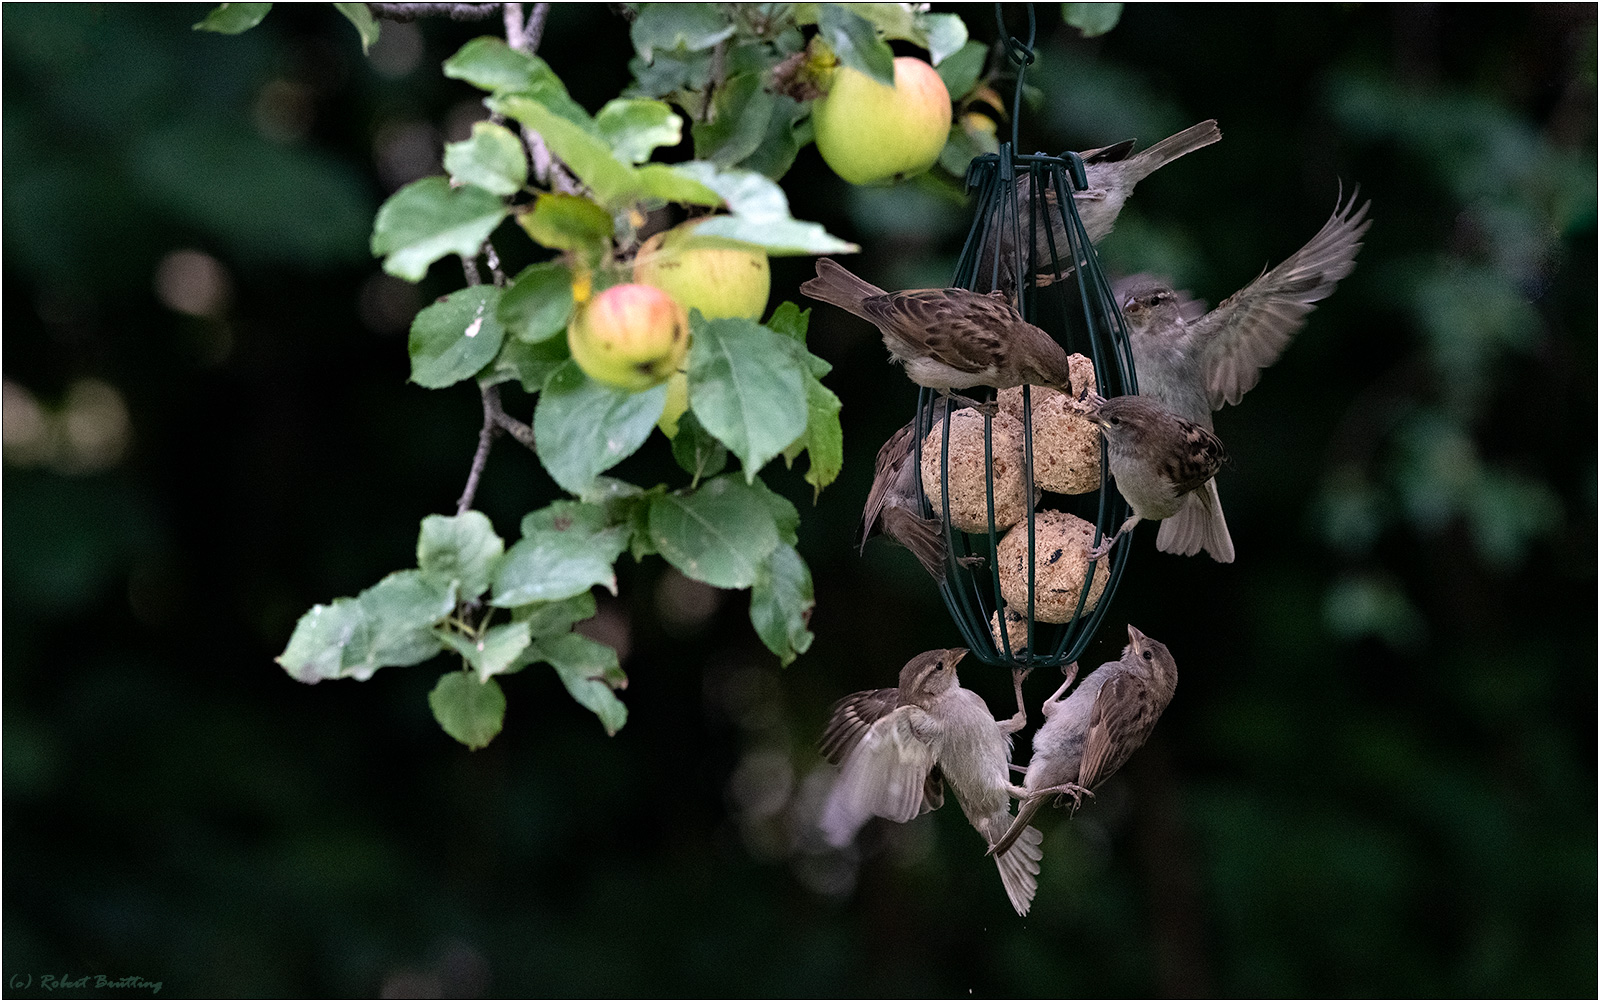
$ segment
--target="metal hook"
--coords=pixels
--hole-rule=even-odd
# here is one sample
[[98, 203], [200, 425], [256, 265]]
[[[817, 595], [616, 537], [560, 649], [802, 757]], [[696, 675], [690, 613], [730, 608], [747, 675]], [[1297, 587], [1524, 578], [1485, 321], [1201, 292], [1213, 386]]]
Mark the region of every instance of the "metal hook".
[[1004, 21], [1003, 4], [995, 3], [995, 14], [1000, 38], [1005, 46], [1008, 58], [1017, 65], [1017, 76], [1012, 107], [1012, 149], [1020, 149], [1019, 136], [1020, 108], [1027, 66], [1035, 61], [1034, 45], [1036, 41], [1036, 17], [1033, 4], [1026, 4], [1028, 19], [1028, 40], [1026, 44], [1009, 34]]

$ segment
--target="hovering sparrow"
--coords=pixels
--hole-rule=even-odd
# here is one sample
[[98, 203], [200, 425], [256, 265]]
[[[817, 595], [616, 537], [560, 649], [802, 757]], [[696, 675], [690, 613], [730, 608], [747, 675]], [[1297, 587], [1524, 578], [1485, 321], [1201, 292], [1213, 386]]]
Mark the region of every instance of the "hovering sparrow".
[[1129, 644], [1118, 661], [1105, 663], [1088, 676], [1069, 697], [1062, 698], [1076, 677], [1076, 663], [1068, 668], [1065, 682], [1042, 706], [1045, 722], [1033, 737], [1033, 751], [1022, 786], [1025, 793], [1010, 829], [994, 846], [991, 852], [1003, 855], [1026, 832], [1029, 819], [1053, 796], [1071, 796], [1076, 810], [1082, 798], [1121, 767], [1135, 751], [1147, 741], [1159, 717], [1173, 697], [1177, 681], [1176, 663], [1165, 645], [1128, 626]]
[[1228, 459], [1222, 443], [1209, 429], [1175, 416], [1154, 400], [1131, 395], [1105, 399], [1086, 390], [1071, 406], [1100, 428], [1104, 437], [1110, 474], [1133, 513], [1119, 529], [1089, 551], [1091, 560], [1105, 556], [1117, 539], [1144, 519], [1160, 520], [1172, 517], [1189, 504], [1188, 497], [1209, 482]]
[[[1275, 362], [1314, 304], [1332, 294], [1338, 281], [1353, 271], [1354, 260], [1370, 222], [1365, 217], [1371, 201], [1355, 209], [1356, 191], [1303, 248], [1196, 320], [1189, 308], [1192, 304], [1163, 283], [1143, 276], [1123, 282], [1117, 296], [1126, 319], [1141, 395], [1154, 398], [1179, 417], [1211, 430], [1213, 411], [1236, 402], [1258, 382], [1262, 369]], [[1204, 549], [1220, 562], [1232, 562], [1235, 553], [1213, 482], [1206, 482], [1176, 515], [1163, 521], [1156, 543], [1160, 550], [1189, 556]]]
[[[820, 825], [831, 845], [846, 846], [869, 817], [878, 816], [902, 823], [943, 804], [943, 782], [948, 782], [969, 821], [990, 845], [1011, 827], [1010, 796], [1019, 789], [1009, 779], [1010, 735], [1026, 724], [1021, 688], [1024, 671], [1013, 674], [1019, 709], [1012, 719], [997, 722], [980, 696], [960, 686], [955, 666], [968, 652], [962, 648], [929, 651], [910, 660], [900, 672], [899, 687], [865, 691], [848, 696], [834, 706], [821, 743], [823, 754], [843, 767], [824, 807]], [[995, 857], [1008, 898], [1019, 915], [1026, 914], [1036, 890], [1042, 837], [1036, 829], [1019, 829], [1006, 849]]]
[[945, 391], [983, 385], [1002, 388], [1027, 384], [1050, 386], [1071, 392], [1067, 352], [1044, 331], [1025, 321], [1002, 293], [983, 294], [957, 288], [914, 290], [889, 293], [864, 281], [830, 259], [822, 258], [817, 261], [817, 276], [800, 286], [804, 294], [848, 311], [877, 325], [893, 359], [902, 363], [909, 377], [920, 386]]
[[[1137, 184], [1156, 170], [1182, 156], [1221, 140], [1221, 133], [1215, 120], [1207, 120], [1184, 130], [1130, 156], [1134, 140], [1078, 153], [1084, 161], [1087, 189], [1072, 192], [1073, 201], [1091, 244], [1097, 244], [1112, 231], [1116, 219]], [[993, 248], [1000, 241], [1001, 283], [986, 283], [988, 263], [980, 259], [980, 284], [995, 284], [1006, 290], [1013, 288], [1010, 247], [1027, 244], [1030, 218], [1033, 212], [1031, 174], [1023, 170], [1017, 178], [1016, 205], [1021, 234], [1010, 234], [1009, 248], [1001, 237], [1010, 225], [999, 212], [991, 219], [984, 247]], [[1042, 226], [1034, 232], [1034, 265], [1042, 272], [1048, 272], [1053, 252], [1063, 271], [1071, 267], [1071, 249], [1058, 208], [1059, 198], [1053, 187], [1045, 187], [1041, 205], [1050, 221], [1049, 236]]]

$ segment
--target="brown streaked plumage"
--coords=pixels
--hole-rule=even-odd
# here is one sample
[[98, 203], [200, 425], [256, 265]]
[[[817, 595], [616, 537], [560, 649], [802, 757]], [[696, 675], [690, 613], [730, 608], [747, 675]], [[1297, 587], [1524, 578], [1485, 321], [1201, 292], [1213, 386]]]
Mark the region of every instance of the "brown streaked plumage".
[[[1212, 412], [1227, 404], [1236, 404], [1259, 380], [1263, 369], [1275, 362], [1316, 303], [1332, 294], [1339, 281], [1351, 273], [1364, 234], [1372, 223], [1366, 217], [1371, 201], [1355, 207], [1359, 188], [1344, 202], [1342, 195], [1331, 218], [1303, 248], [1197, 319], [1191, 300], [1173, 291], [1167, 283], [1142, 276], [1119, 284], [1117, 297], [1127, 323], [1141, 394], [1156, 400], [1177, 416], [1212, 429]], [[1179, 513], [1163, 522], [1156, 543], [1161, 551], [1190, 555], [1204, 549], [1220, 562], [1232, 562], [1235, 553], [1213, 482], [1194, 494]]]
[[[880, 449], [875, 461], [874, 479], [863, 510], [861, 548], [878, 532], [909, 549], [931, 576], [943, 581], [946, 544], [940, 521], [922, 517], [916, 491], [914, 454], [915, 419], [895, 432]], [[957, 394], [936, 400], [931, 420], [935, 425], [944, 420], [944, 414], [952, 399], [958, 408], [979, 406], [976, 402]]]
[[889, 293], [863, 280], [828, 258], [817, 261], [817, 276], [800, 286], [805, 295], [842, 308], [876, 325], [892, 357], [904, 365], [907, 375], [918, 385], [945, 391], [983, 385], [1002, 388], [1026, 384], [1052, 386], [1070, 393], [1070, 379], [1066, 351], [1045, 332], [1024, 320], [1001, 293], [984, 294], [956, 288], [913, 290]]
[[1212, 432], [1191, 421], [1180, 419], [1152, 400], [1139, 396], [1123, 396], [1107, 399], [1086, 392], [1072, 405], [1100, 428], [1105, 439], [1109, 470], [1119, 492], [1134, 511], [1121, 527], [1090, 552], [1091, 559], [1103, 557], [1117, 540], [1144, 519], [1160, 520], [1174, 516], [1188, 503], [1188, 497], [1211, 480], [1228, 458], [1222, 443]]
[[[898, 688], [870, 690], [847, 697], [834, 706], [821, 743], [826, 756], [841, 763], [841, 771], [823, 809], [820, 826], [831, 845], [846, 846], [869, 818], [876, 816], [902, 823], [941, 805], [943, 784], [948, 784], [969, 821], [990, 845], [1011, 828], [1010, 795], [1016, 788], [1009, 778], [1010, 735], [1026, 724], [1021, 692], [1022, 672], [1014, 676], [1019, 712], [1007, 721], [996, 721], [981, 698], [960, 686], [954, 667], [968, 651], [957, 648], [925, 652], [910, 660], [901, 671]], [[1018, 914], [1026, 914], [1036, 891], [1041, 837], [1036, 829], [1020, 830], [1007, 850], [995, 856], [1005, 891]]]
[[1009, 830], [992, 848], [995, 853], [1005, 853], [1041, 806], [1054, 796], [1071, 796], [1076, 810], [1082, 798], [1114, 773], [1147, 741], [1159, 718], [1173, 697], [1178, 679], [1175, 661], [1166, 646], [1128, 625], [1129, 643], [1118, 661], [1104, 663], [1063, 699], [1076, 677], [1076, 665], [1071, 665], [1064, 683], [1042, 706], [1045, 722], [1033, 737], [1033, 750], [1022, 786], [1023, 799]]

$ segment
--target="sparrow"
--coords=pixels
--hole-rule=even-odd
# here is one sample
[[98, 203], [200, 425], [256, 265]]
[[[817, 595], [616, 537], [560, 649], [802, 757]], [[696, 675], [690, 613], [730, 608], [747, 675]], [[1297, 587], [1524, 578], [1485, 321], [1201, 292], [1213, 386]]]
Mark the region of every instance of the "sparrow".
[[[1179, 157], [1219, 141], [1222, 135], [1215, 120], [1204, 121], [1158, 142], [1139, 153], [1130, 155], [1135, 140], [1127, 140], [1110, 146], [1081, 152], [1087, 183], [1085, 190], [1071, 192], [1075, 207], [1091, 244], [1097, 244], [1111, 232], [1116, 220], [1136, 185], [1156, 170]], [[1016, 179], [1016, 208], [1022, 235], [1012, 235], [1009, 245], [1001, 239], [1006, 223], [999, 212], [991, 218], [984, 246], [991, 249], [1000, 241], [1001, 288], [1009, 289], [1013, 286], [1010, 246], [1025, 245], [1033, 213], [1031, 172], [1021, 171]], [[1071, 247], [1061, 217], [1057, 192], [1047, 185], [1042, 199], [1050, 230], [1039, 226], [1034, 235], [1034, 265], [1038, 271], [1047, 273], [1053, 255], [1064, 273], [1070, 266]], [[988, 262], [979, 261], [980, 284], [986, 284]]]
[[[980, 696], [960, 686], [955, 666], [968, 652], [963, 648], [929, 651], [912, 658], [900, 672], [898, 687], [858, 692], [834, 704], [820, 745], [825, 756], [842, 767], [821, 814], [820, 827], [831, 845], [846, 846], [873, 815], [903, 823], [942, 804], [944, 783], [948, 783], [967, 818], [990, 846], [1011, 828], [1010, 798], [1022, 789], [1009, 781], [1010, 736], [1027, 723], [1020, 687], [1026, 671], [1013, 672], [1019, 711], [1010, 720], [996, 720]], [[994, 855], [1007, 896], [1019, 915], [1026, 915], [1037, 887], [1042, 835], [1036, 829], [1020, 828], [1007, 849]]]
[[[1371, 201], [1355, 207], [1358, 188], [1307, 244], [1289, 258], [1196, 319], [1193, 303], [1160, 281], [1141, 275], [1121, 283], [1116, 295], [1125, 318], [1141, 395], [1156, 400], [1178, 417], [1212, 430], [1212, 411], [1236, 402], [1259, 381], [1261, 370], [1275, 361], [1316, 303], [1333, 293], [1338, 281], [1350, 273], [1370, 221], [1365, 218]], [[1159, 550], [1191, 556], [1203, 549], [1220, 562], [1232, 562], [1235, 553], [1213, 481], [1205, 483], [1176, 515], [1164, 520], [1156, 541]]]
[[1030, 818], [1053, 796], [1072, 796], [1075, 812], [1084, 797], [1116, 771], [1147, 741], [1158, 719], [1173, 697], [1177, 681], [1176, 663], [1167, 647], [1128, 625], [1129, 642], [1118, 661], [1107, 662], [1090, 674], [1069, 696], [1062, 698], [1077, 676], [1076, 662], [1064, 670], [1067, 677], [1059, 689], [1041, 705], [1046, 721], [1033, 736], [1033, 751], [1021, 786], [1025, 794], [1010, 828], [990, 850], [996, 855], [1005, 854], [1016, 840], [1026, 835]]
[[893, 359], [903, 364], [908, 376], [918, 385], [947, 392], [981, 385], [1002, 388], [1028, 384], [1050, 386], [1069, 392], [1071, 378], [1066, 351], [1044, 331], [1024, 320], [1002, 292], [980, 293], [958, 288], [912, 290], [888, 293], [856, 276], [832, 260], [824, 257], [817, 261], [817, 276], [799, 287], [804, 294], [839, 307], [873, 323], [878, 328]]
[[[1105, 399], [1086, 390], [1068, 405], [1099, 427], [1104, 438], [1109, 471], [1121, 495], [1132, 508], [1132, 515], [1111, 535], [1089, 550], [1090, 560], [1104, 557], [1118, 539], [1144, 519], [1161, 520], [1173, 517], [1189, 503], [1188, 499], [1210, 481], [1228, 459], [1223, 444], [1212, 432], [1194, 422], [1176, 417], [1153, 399], [1132, 395]], [[1203, 506], [1208, 495], [1198, 495]]]
[[[946, 542], [941, 520], [923, 517], [917, 493], [914, 442], [916, 423], [915, 418], [893, 434], [880, 449], [875, 460], [874, 477], [863, 511], [861, 545], [863, 552], [867, 541], [879, 532], [909, 550], [936, 581], [944, 581]], [[942, 423], [951, 400], [957, 408], [981, 406], [958, 393], [935, 400], [931, 423], [935, 427]]]

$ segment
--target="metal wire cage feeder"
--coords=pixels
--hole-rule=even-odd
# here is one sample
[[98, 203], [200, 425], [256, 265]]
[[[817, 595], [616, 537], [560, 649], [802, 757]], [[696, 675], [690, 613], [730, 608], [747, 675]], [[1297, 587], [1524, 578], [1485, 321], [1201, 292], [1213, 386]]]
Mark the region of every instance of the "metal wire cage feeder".
[[[1099, 393], [1107, 397], [1137, 393], [1135, 369], [1124, 321], [1077, 211], [1072, 193], [1088, 188], [1084, 165], [1077, 153], [1016, 155], [1024, 72], [1034, 58], [1035, 15], [1028, 4], [1029, 39], [1026, 45], [1007, 33], [999, 3], [995, 15], [1017, 76], [1012, 118], [1012, 141], [972, 161], [966, 176], [967, 191], [975, 195], [976, 212], [950, 284], [979, 292], [1003, 291], [1025, 319], [1044, 330], [1070, 354], [1082, 354], [1092, 361]], [[1026, 532], [1026, 602], [1004, 602], [999, 547], [1003, 527], [996, 527], [993, 436], [995, 406], [984, 412], [984, 463], [988, 511], [988, 532], [968, 533], [952, 527], [949, 464], [952, 402], [941, 406], [942, 393], [924, 388], [919, 395], [914, 440], [916, 469], [923, 470], [924, 442], [939, 423], [943, 428], [939, 457], [940, 505], [930, 505], [920, 476], [914, 478], [923, 516], [939, 520], [946, 544], [945, 575], [938, 588], [972, 656], [992, 665], [1045, 666], [1074, 662], [1083, 652], [1110, 606], [1129, 553], [1121, 540], [1108, 555], [1088, 564], [1071, 618], [1062, 624], [1037, 621], [1038, 557], [1036, 515], [1041, 496], [1034, 483], [1033, 393], [1023, 386], [1021, 414], [1025, 516], [1008, 530]], [[1100, 437], [1099, 491], [1077, 495], [1048, 494], [1052, 507], [1093, 523], [1095, 546], [1121, 524], [1131, 511], [1109, 481], [1104, 440]], [[1096, 601], [1089, 601], [1097, 569], [1109, 559], [1111, 568]], [[1025, 633], [1012, 626], [1008, 613], [1025, 623]], [[1018, 197], [1018, 182], [1028, 181], [1027, 198]]]

